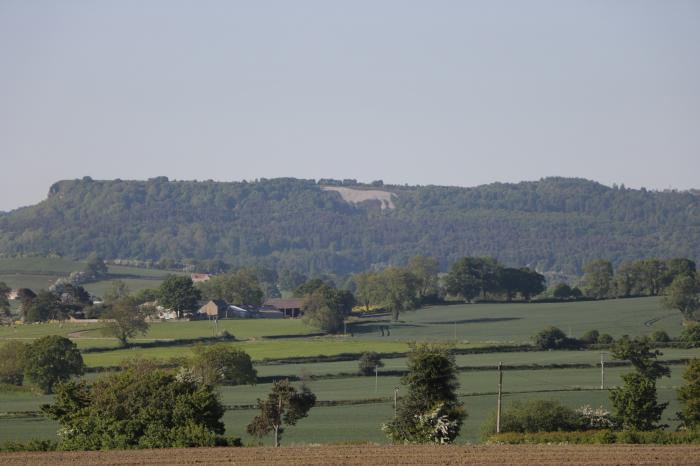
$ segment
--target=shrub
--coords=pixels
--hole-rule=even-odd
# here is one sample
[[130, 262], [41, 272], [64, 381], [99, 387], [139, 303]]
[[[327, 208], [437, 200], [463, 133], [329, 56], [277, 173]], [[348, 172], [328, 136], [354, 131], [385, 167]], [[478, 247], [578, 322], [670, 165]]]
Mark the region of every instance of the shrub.
[[680, 340], [690, 343], [696, 343], [700, 342], [700, 324], [690, 324], [685, 326], [682, 331], [680, 336]]
[[[585, 421], [580, 414], [556, 401], [546, 400], [529, 400], [524, 402], [516, 401], [510, 404], [501, 413], [501, 432], [508, 432], [527, 433], [561, 431], [577, 431], [585, 428]], [[487, 438], [495, 433], [496, 415], [494, 411], [482, 426], [482, 437]]]
[[544, 329], [534, 336], [532, 337], [535, 345], [536, 346], [541, 349], [565, 349], [580, 347], [578, 340], [567, 337], [565, 333], [560, 329], [553, 326], [549, 326]]
[[584, 444], [611, 444], [616, 443], [621, 444], [625, 443], [632, 444], [700, 444], [700, 431], [692, 430], [671, 432], [660, 430], [656, 430], [643, 432], [637, 431], [614, 432], [609, 430], [593, 430], [592, 431], [570, 432], [509, 433], [495, 434], [487, 439], [487, 443], [506, 444], [549, 444], [553, 443]]
[[611, 344], [614, 342], [614, 338], [610, 335], [606, 333], [605, 334], [601, 334], [598, 338], [598, 339], [597, 343], [602, 344]]
[[654, 332], [653, 332], [650, 337], [653, 342], [668, 342], [671, 340], [668, 334], [663, 330], [658, 330]]
[[598, 330], [593, 329], [586, 332], [580, 339], [581, 342], [585, 344], [594, 344], [598, 342], [599, 334]]

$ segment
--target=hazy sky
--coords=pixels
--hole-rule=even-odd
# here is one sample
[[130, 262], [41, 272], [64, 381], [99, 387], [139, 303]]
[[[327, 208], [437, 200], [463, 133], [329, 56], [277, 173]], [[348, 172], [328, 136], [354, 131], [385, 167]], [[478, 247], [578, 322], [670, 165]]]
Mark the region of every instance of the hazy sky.
[[58, 1], [0, 0], [0, 211], [43, 200], [52, 182], [77, 177], [140, 179], [161, 175], [177, 179], [237, 180], [279, 176], [353, 178], [397, 183], [471, 186], [496, 181], [531, 180], [553, 175], [587, 177], [604, 183], [661, 189], [700, 187], [700, 0], [446, 1], [328, 1]]

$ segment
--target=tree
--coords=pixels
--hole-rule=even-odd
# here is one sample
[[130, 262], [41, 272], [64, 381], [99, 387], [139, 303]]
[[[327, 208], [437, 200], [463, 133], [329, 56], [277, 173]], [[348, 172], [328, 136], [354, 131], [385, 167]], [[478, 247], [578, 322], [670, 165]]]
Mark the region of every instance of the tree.
[[128, 344], [128, 340], [138, 334], [144, 335], [147, 331], [150, 325], [146, 322], [147, 310], [137, 304], [136, 299], [129, 297], [124, 297], [109, 305], [106, 311], [101, 315], [105, 325], [102, 330], [103, 334], [117, 338], [121, 346], [126, 347]]
[[325, 332], [336, 333], [342, 329], [345, 316], [349, 314], [352, 308], [352, 294], [342, 290], [337, 290], [326, 285], [324, 285], [305, 297], [303, 306], [304, 312], [303, 321], [307, 324], [318, 328]]
[[60, 320], [65, 319], [66, 315], [64, 308], [54, 294], [46, 290], [41, 290], [34, 298], [26, 301], [22, 308], [25, 323], [43, 322], [49, 320]]
[[408, 270], [412, 273], [415, 278], [417, 292], [419, 300], [423, 301], [429, 298], [437, 298], [438, 292], [438, 282], [439, 262], [435, 257], [419, 256], [413, 256], [408, 263]]
[[11, 340], [0, 346], [0, 383], [16, 385], [22, 385], [24, 377], [24, 367], [23, 363], [24, 357], [24, 353], [27, 347], [27, 344], [17, 340]]
[[408, 373], [402, 377], [401, 383], [407, 387], [408, 392], [398, 408], [396, 417], [381, 427], [393, 442], [406, 443], [451, 443], [457, 437], [466, 414], [462, 403], [458, 400], [456, 392], [459, 386], [457, 378], [457, 368], [454, 357], [446, 347], [423, 344], [413, 346], [408, 358]]
[[249, 271], [244, 269], [234, 272], [216, 276], [198, 285], [201, 289], [203, 295], [206, 299], [215, 300], [221, 299], [237, 306], [246, 305], [258, 306], [262, 304], [264, 294], [256, 275]]
[[498, 276], [499, 270], [499, 266], [496, 260], [492, 258], [463, 257], [453, 264], [445, 279], [446, 291], [453, 295], [461, 297], [469, 302], [481, 294], [483, 296], [488, 292], [497, 291], [499, 287]]
[[308, 277], [302, 273], [296, 270], [284, 269], [279, 273], [279, 286], [282, 290], [293, 291], [307, 281]]
[[380, 278], [382, 289], [381, 301], [383, 306], [389, 310], [392, 314], [392, 320], [397, 321], [401, 312], [415, 309], [420, 305], [417, 295], [417, 283], [414, 275], [407, 269], [400, 267], [389, 267], [382, 272]]
[[137, 304], [142, 305], [140, 304], [151, 303], [157, 301], [158, 297], [158, 290], [154, 289], [145, 288], [137, 291], [132, 294], [133, 297]]
[[204, 383], [212, 385], [222, 384], [227, 385], [241, 385], [246, 384], [255, 385], [257, 378], [257, 374], [250, 357], [245, 351], [225, 344], [219, 344], [211, 346], [195, 346], [193, 356], [189, 364], [194, 374], [201, 378]]
[[656, 342], [663, 342], [661, 343], [669, 342], [671, 339], [667, 332], [663, 330], [657, 330], [652, 333], [650, 337], [651, 341]]
[[110, 286], [105, 292], [103, 297], [103, 301], [107, 304], [112, 303], [127, 297], [131, 293], [127, 285], [124, 281], [120, 280], [115, 280], [110, 282]]
[[599, 338], [600, 334], [598, 330], [593, 329], [586, 332], [580, 339], [581, 342], [585, 344], [593, 344], [597, 343]]
[[8, 296], [11, 290], [4, 282], [0, 282], [0, 317], [11, 317], [10, 306]]
[[251, 435], [261, 438], [274, 431], [274, 446], [278, 448], [284, 429], [283, 425], [295, 425], [301, 419], [307, 416], [309, 411], [316, 404], [316, 397], [304, 384], [298, 392], [290, 383], [287, 378], [273, 383], [272, 389], [266, 400], [257, 399], [257, 404], [260, 414], [256, 416], [247, 427], [247, 432]]
[[25, 348], [23, 362], [25, 378], [34, 383], [45, 393], [50, 394], [58, 383], [68, 380], [71, 376], [84, 374], [84, 363], [82, 357], [75, 344], [68, 339], [57, 335], [51, 335], [37, 339]]
[[363, 352], [360, 357], [359, 362], [359, 373], [366, 376], [374, 374], [376, 369], [384, 366], [384, 363], [382, 362], [379, 354], [375, 352]]
[[559, 328], [549, 325], [532, 337], [534, 343], [537, 348], [545, 350], [552, 349], [559, 349], [574, 348], [578, 346], [578, 341], [572, 338], [567, 337], [565, 333]]
[[359, 304], [365, 307], [365, 311], [369, 313], [371, 305], [378, 305], [381, 301], [383, 293], [383, 290], [381, 286], [381, 278], [379, 274], [371, 272], [365, 272], [353, 275], [353, 281], [355, 285], [355, 298]]
[[95, 253], [92, 253], [87, 259], [85, 267], [85, 271], [89, 277], [94, 278], [100, 278], [108, 274], [108, 268], [105, 263], [103, 258]]
[[677, 392], [677, 397], [681, 404], [682, 410], [676, 414], [687, 429], [697, 429], [700, 425], [700, 359], [694, 358], [688, 363], [682, 376], [684, 380], [682, 385]]
[[202, 382], [185, 369], [180, 369], [179, 373], [145, 366], [146, 371], [133, 366], [117, 373], [100, 377], [92, 385], [85, 381], [72, 381], [59, 385], [53, 405], [42, 405], [42, 410], [46, 415], [60, 423], [59, 450], [91, 450], [213, 446], [222, 442], [218, 435], [224, 434], [224, 425], [221, 421], [224, 409], [214, 388]]
[[586, 295], [598, 299], [609, 297], [612, 291], [613, 277], [613, 273], [612, 264], [606, 260], [599, 259], [586, 264], [584, 268], [583, 284], [583, 288]]
[[201, 297], [201, 292], [194, 286], [190, 277], [173, 275], [168, 275], [162, 283], [159, 289], [159, 303], [167, 309], [174, 310], [177, 314], [180, 319], [184, 310], [194, 310], [197, 306], [198, 302]]
[[635, 369], [633, 373], [622, 374], [623, 386], [612, 389], [610, 396], [617, 422], [626, 430], [651, 430], [657, 428], [663, 412], [668, 403], [658, 403], [656, 387], [656, 380], [670, 374], [670, 370], [655, 359], [662, 354], [657, 350], [651, 350], [649, 340], [645, 338], [631, 340], [627, 337], [623, 337], [615, 343], [612, 349], [612, 354], [615, 359], [626, 360], [630, 361]]
[[700, 285], [695, 277], [688, 275], [678, 275], [666, 290], [666, 292], [662, 300], [663, 305], [667, 308], [679, 310], [686, 319], [691, 320], [695, 320], [695, 313], [700, 307]]

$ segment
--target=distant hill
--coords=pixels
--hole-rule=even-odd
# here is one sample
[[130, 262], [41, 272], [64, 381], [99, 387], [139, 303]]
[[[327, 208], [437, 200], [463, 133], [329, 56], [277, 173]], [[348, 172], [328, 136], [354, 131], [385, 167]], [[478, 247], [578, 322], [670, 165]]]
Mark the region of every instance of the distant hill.
[[417, 254], [439, 257], [444, 267], [463, 255], [494, 256], [507, 265], [535, 267], [539, 270], [578, 273], [585, 262], [595, 258], [608, 258], [616, 262], [647, 257], [687, 257], [700, 260], [700, 196], [692, 192], [662, 192], [611, 187], [583, 179], [551, 178], [514, 184], [497, 183], [470, 188], [431, 186], [385, 186], [379, 181], [366, 186], [350, 180], [263, 179], [255, 182], [171, 181], [164, 177], [143, 181], [97, 181], [87, 178], [59, 182], [50, 187], [48, 198], [38, 204], [0, 215], [0, 256], [56, 253], [81, 259], [95, 250], [109, 259], [220, 259], [235, 265], [262, 265], [311, 273], [345, 273], [400, 263]]

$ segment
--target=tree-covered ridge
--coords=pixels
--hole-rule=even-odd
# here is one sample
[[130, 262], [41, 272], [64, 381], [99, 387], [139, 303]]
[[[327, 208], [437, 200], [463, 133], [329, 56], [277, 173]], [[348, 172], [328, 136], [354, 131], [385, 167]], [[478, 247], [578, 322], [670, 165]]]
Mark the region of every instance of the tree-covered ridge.
[[327, 272], [344, 273], [406, 262], [413, 255], [437, 256], [443, 270], [461, 256], [491, 256], [510, 266], [528, 266], [543, 271], [580, 272], [583, 264], [597, 257], [609, 258], [614, 264], [647, 257], [687, 257], [700, 260], [700, 197], [692, 192], [662, 192], [611, 187], [582, 179], [554, 178], [514, 184], [497, 183], [471, 188], [432, 186], [406, 186], [358, 185], [348, 179], [342, 184], [358, 189], [380, 189], [394, 193], [395, 209], [381, 209], [379, 200], [350, 205], [337, 192], [325, 191], [313, 180], [282, 178], [251, 182], [169, 181], [163, 177], [144, 181], [97, 181], [87, 178], [54, 183], [45, 202], [0, 216], [0, 255], [43, 254], [56, 253], [84, 258], [94, 251], [109, 259], [221, 259], [236, 265], [262, 265], [282, 270], [298, 270], [308, 274]]

